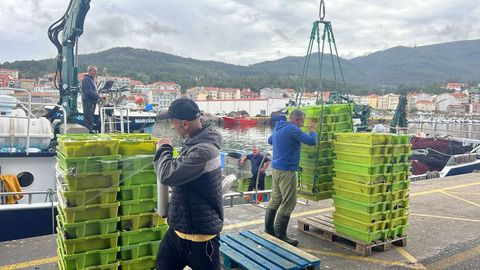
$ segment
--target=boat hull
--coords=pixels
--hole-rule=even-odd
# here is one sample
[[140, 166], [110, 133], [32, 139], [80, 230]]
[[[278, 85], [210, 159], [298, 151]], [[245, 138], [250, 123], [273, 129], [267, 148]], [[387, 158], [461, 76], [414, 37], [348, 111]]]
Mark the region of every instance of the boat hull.
[[256, 119], [243, 118], [239, 117], [223, 117], [224, 123], [227, 125], [256, 125], [257, 121]]

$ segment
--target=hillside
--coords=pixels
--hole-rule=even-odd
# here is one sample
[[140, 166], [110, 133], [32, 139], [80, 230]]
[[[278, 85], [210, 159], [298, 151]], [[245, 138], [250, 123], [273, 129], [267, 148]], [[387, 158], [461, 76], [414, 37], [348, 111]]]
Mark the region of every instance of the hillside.
[[[122, 48], [114, 48], [101, 52], [83, 55], [79, 56], [80, 69], [84, 70], [89, 63], [97, 63], [101, 73], [105, 67], [109, 74], [119, 76], [127, 76], [147, 83], [157, 81], [176, 81], [185, 89], [194, 85], [241, 87], [249, 87], [255, 90], [268, 86], [287, 87], [296, 87], [298, 83], [298, 77], [301, 73], [305, 58], [292, 56], [247, 66], [234, 65], [213, 61], [202, 61], [144, 49]], [[348, 60], [340, 59], [346, 83], [357, 85], [351, 88], [378, 87], [388, 85], [392, 86], [403, 85], [417, 86], [448, 81], [478, 82], [480, 78], [480, 40], [470, 40], [415, 47], [396, 47]], [[24, 77], [34, 78], [54, 71], [54, 59], [35, 61], [17, 61], [0, 65], [0, 67], [18, 69]], [[315, 87], [318, 75], [318, 54], [313, 54], [311, 60], [311, 64], [309, 68], [310, 86]], [[324, 59], [324, 68], [322, 72], [322, 78], [333, 79], [330, 55], [326, 55]], [[337, 78], [341, 77], [337, 68]]]

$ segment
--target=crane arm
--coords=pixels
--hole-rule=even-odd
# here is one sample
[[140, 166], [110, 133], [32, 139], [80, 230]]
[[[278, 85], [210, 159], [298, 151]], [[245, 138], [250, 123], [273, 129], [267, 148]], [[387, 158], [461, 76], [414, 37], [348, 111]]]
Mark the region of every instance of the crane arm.
[[[48, 37], [57, 49], [56, 68], [54, 79], [55, 87], [60, 91], [60, 99], [58, 104], [63, 106], [64, 110], [67, 115], [67, 121], [71, 123], [78, 114], [77, 107], [77, 101], [78, 93], [80, 88], [78, 80], [78, 38], [83, 34], [83, 30], [85, 18], [90, 6], [90, 0], [71, 0], [64, 15], [50, 26], [48, 30]], [[57, 112], [53, 109], [46, 117], [52, 119]], [[61, 41], [59, 38], [60, 32], [62, 35]]]

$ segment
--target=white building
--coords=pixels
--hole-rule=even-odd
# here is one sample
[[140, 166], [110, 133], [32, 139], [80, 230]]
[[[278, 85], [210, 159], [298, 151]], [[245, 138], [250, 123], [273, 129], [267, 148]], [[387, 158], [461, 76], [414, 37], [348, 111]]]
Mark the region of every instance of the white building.
[[286, 94], [286, 92], [284, 89], [278, 88], [264, 88], [260, 90], [260, 98], [266, 99], [267, 98], [284, 98], [284, 94]]

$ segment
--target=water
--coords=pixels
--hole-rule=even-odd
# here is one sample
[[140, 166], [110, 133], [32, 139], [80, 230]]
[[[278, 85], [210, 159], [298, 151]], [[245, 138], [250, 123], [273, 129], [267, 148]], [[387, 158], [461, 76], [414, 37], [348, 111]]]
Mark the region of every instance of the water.
[[[222, 152], [234, 152], [242, 151], [246, 153], [250, 153], [253, 146], [256, 145], [259, 147], [261, 152], [272, 152], [272, 147], [267, 142], [268, 137], [272, 134], [272, 128], [268, 125], [261, 125], [249, 127], [225, 127], [216, 125], [216, 129], [222, 134], [223, 139]], [[174, 146], [181, 146], [181, 140], [174, 130], [170, 126], [168, 122], [164, 121], [159, 121], [153, 126], [152, 135], [155, 137], [162, 138], [167, 137], [172, 139]]]

